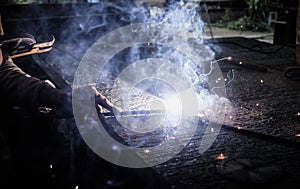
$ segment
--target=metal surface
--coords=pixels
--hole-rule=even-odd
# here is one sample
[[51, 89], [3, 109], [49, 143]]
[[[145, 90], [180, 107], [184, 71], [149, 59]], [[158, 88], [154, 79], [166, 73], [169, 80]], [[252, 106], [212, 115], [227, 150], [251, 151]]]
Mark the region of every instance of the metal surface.
[[219, 173], [230, 179], [240, 183], [259, 184], [263, 184], [272, 182], [281, 177], [283, 169], [280, 167], [258, 159], [248, 158], [233, 158], [231, 159], [227, 159], [219, 162], [216, 167]]
[[[293, 82], [281, 73], [286, 67], [295, 66], [294, 56], [294, 49], [266, 44], [249, 39], [239, 38], [217, 39], [228, 43], [218, 44], [223, 48], [219, 58], [232, 56], [235, 60], [266, 67], [269, 72], [263, 72], [227, 62], [220, 62], [220, 66], [225, 75], [231, 69], [235, 70], [234, 80], [227, 85], [227, 93], [235, 109], [229, 114], [213, 147], [203, 154], [199, 154], [198, 146], [202, 139], [204, 126], [199, 125], [199, 130], [190, 144], [175, 158], [153, 169], [164, 175], [172, 185], [177, 188], [244, 188], [250, 184], [262, 184], [266, 188], [300, 188], [299, 177], [299, 137], [294, 137], [299, 131], [299, 118], [298, 114], [299, 108], [299, 82]], [[118, 142], [133, 147], [150, 147], [161, 144], [166, 137], [173, 138], [171, 127], [168, 131], [159, 130], [143, 134], [136, 134], [118, 123], [115, 116], [109, 113], [103, 119], [105, 130]], [[68, 55], [76, 49], [62, 48], [64, 52], [55, 48], [48, 53], [36, 54], [34, 58], [38, 57], [37, 62], [40, 66], [47, 66], [47, 74], [51, 73], [51, 78], [58, 84], [60, 80], [72, 81], [72, 76], [75, 72], [78, 59]], [[245, 157], [253, 156], [263, 160], [261, 164], [254, 164], [252, 159], [247, 158], [251, 164], [247, 168], [235, 158], [233, 162], [233, 157], [237, 158], [237, 155]], [[246, 48], [238, 48], [232, 42], [256, 49], [258, 48], [266, 52], [277, 52], [273, 54], [259, 54]], [[127, 115], [141, 119], [147, 119], [149, 112]], [[112, 88], [100, 88], [101, 92], [112, 99]], [[223, 152], [228, 158], [220, 161], [212, 157]], [[134, 105], [144, 101], [148, 101], [148, 98], [141, 96], [133, 101]], [[273, 164], [283, 165], [286, 177], [282, 177], [282, 170]], [[161, 154], [157, 152], [157, 158], [161, 158]], [[92, 175], [87, 181], [93, 180]], [[179, 138], [185, 138], [184, 134]], [[77, 157], [77, 153], [71, 155]], [[94, 164], [89, 164], [94, 168]]]

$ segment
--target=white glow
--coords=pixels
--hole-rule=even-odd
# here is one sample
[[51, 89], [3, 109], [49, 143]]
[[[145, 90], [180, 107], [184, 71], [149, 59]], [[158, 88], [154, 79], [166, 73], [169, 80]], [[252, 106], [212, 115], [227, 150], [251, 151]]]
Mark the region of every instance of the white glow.
[[180, 115], [182, 111], [181, 104], [181, 102], [177, 95], [173, 95], [175, 96], [172, 96], [168, 99], [163, 102], [164, 104], [165, 109], [167, 113], [170, 113], [176, 115]]

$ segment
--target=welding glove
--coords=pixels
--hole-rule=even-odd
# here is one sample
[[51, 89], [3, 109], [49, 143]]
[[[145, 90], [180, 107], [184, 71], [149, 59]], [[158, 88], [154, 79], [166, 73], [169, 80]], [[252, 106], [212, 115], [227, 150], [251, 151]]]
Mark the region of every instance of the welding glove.
[[40, 110], [46, 110], [46, 113], [48, 108], [50, 108], [51, 114], [57, 117], [67, 118], [73, 116], [71, 92], [62, 91], [62, 90], [55, 88], [53, 84], [52, 84], [47, 81], [43, 81], [43, 83], [41, 87], [39, 92], [37, 102], [38, 100], [38, 105], [40, 108]]
[[10, 56], [21, 53], [26, 52], [32, 50], [33, 46], [36, 44], [36, 40], [35, 39], [32, 35], [25, 33], [26, 34], [10, 35], [6, 35], [0, 36], [0, 48], [2, 49], [3, 53], [4, 60], [5, 60]]
[[[55, 113], [56, 116], [63, 117], [69, 117], [73, 115], [72, 102], [72, 97], [71, 92], [62, 91], [57, 89], [50, 85], [45, 85], [41, 90], [41, 91], [39, 95], [39, 105], [45, 107], [50, 107], [54, 109]], [[92, 90], [92, 94], [95, 95], [95, 106], [100, 114], [104, 112], [104, 108], [109, 111], [112, 112], [118, 112], [119, 114], [123, 110], [112, 103], [102, 94], [94, 87], [91, 87], [91, 91], [84, 91], [87, 92], [91, 92]]]
[[111, 102], [102, 94], [97, 90], [95, 86], [90, 87], [95, 95], [95, 100], [96, 106], [100, 112], [101, 113], [105, 112], [104, 111], [103, 108], [104, 108], [111, 112], [117, 112], [119, 113], [123, 111], [121, 108], [115, 105]]

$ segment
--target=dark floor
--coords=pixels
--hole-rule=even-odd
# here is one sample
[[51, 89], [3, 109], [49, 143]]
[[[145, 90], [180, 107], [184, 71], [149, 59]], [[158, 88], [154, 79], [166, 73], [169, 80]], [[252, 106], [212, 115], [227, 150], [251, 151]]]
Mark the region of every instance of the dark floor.
[[[196, 132], [191, 141], [177, 156], [166, 162], [150, 168], [140, 169], [123, 168], [107, 162], [96, 155], [86, 146], [78, 133], [73, 119], [58, 119], [51, 117], [34, 117], [26, 116], [17, 110], [5, 110], [0, 116], [9, 122], [3, 126], [3, 131], [1, 135], [0, 188], [12, 188], [19, 186], [33, 188], [86, 188], [90, 189], [107, 188], [198, 188], [300, 188], [300, 162], [300, 137], [295, 136], [300, 133], [300, 81], [293, 81], [283, 76], [283, 70], [287, 67], [296, 65], [294, 48], [278, 46], [243, 38], [226, 38], [215, 40], [208, 40], [207, 44], [216, 52], [216, 59], [232, 55], [233, 61], [221, 61], [219, 65], [225, 78], [234, 71], [234, 79], [226, 86], [227, 98], [232, 102], [232, 110], [228, 114], [219, 134], [211, 147], [205, 153], [199, 153], [198, 149], [203, 136], [200, 129]], [[72, 83], [73, 76], [81, 56], [84, 52], [71, 53], [57, 45], [50, 53], [34, 56], [33, 60], [38, 64], [25, 64], [32, 58], [16, 60], [19, 66], [33, 75], [43, 79], [49, 78], [59, 87], [65, 89]], [[235, 162], [243, 158], [247, 159], [250, 165], [246, 166], [232, 165], [227, 166], [221, 163]], [[218, 160], [214, 157], [223, 153], [227, 158], [223, 160]], [[250, 164], [256, 160], [262, 162], [258, 164]], [[245, 64], [243, 66], [239, 65], [240, 60]], [[220, 169], [230, 170], [224, 173]], [[251, 63], [250, 68], [244, 66]]]

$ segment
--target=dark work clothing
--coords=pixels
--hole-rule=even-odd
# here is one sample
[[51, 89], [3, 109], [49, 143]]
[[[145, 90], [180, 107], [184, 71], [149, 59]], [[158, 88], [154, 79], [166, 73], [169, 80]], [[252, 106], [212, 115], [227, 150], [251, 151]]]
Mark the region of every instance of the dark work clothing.
[[0, 88], [1, 100], [11, 105], [14, 105], [22, 108], [29, 112], [37, 112], [39, 107], [45, 107], [52, 108], [59, 111], [69, 117], [71, 113], [71, 96], [55, 88], [48, 83], [37, 78], [29, 76], [13, 63], [12, 59], [6, 59], [0, 67]]

